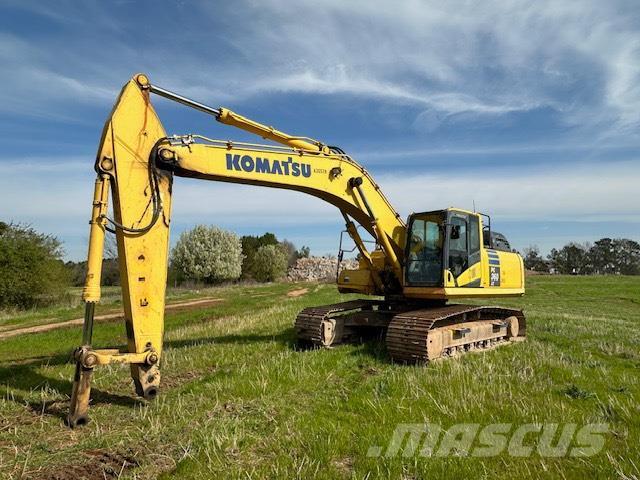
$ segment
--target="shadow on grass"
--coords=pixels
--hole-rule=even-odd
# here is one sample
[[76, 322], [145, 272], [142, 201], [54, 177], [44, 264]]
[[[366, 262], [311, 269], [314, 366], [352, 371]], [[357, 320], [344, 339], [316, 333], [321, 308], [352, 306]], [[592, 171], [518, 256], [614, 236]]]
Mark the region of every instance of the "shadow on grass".
[[[165, 348], [176, 349], [187, 348], [202, 345], [229, 344], [244, 345], [257, 343], [276, 342], [294, 351], [303, 351], [301, 352], [323, 348], [297, 341], [294, 328], [289, 328], [277, 334], [237, 334], [167, 341], [164, 343]], [[354, 355], [368, 355], [383, 360], [388, 358], [384, 344], [384, 335], [378, 332], [372, 332], [372, 333], [354, 338], [344, 344], [361, 345], [362, 347], [352, 353]], [[339, 344], [334, 347], [339, 349], [342, 344]]]
[[[316, 345], [297, 341], [294, 328], [289, 328], [277, 334], [237, 334], [178, 340], [169, 340], [164, 343], [165, 348], [176, 349], [187, 348], [202, 345], [229, 344], [244, 345], [269, 342], [276, 342], [291, 350], [302, 352], [317, 350], [323, 348]], [[384, 338], [384, 334], [378, 331], [372, 331], [351, 339], [343, 344], [339, 344], [331, 348], [339, 348], [345, 344], [360, 346], [350, 355], [372, 357], [381, 361], [391, 361], [386, 350]]]
[[[71, 355], [56, 355], [35, 357], [25, 360], [18, 364], [0, 365], [0, 384], [6, 388], [5, 398], [27, 408], [34, 415], [48, 415], [65, 419], [67, 414], [68, 399], [51, 401], [40, 401], [31, 399], [29, 395], [21, 394], [17, 392], [31, 392], [31, 396], [41, 390], [50, 389], [69, 396], [72, 388], [72, 371], [68, 380], [45, 375], [39, 371], [43, 366], [58, 366], [70, 363]], [[164, 345], [166, 349], [182, 349], [200, 345], [227, 344], [245, 345], [276, 342], [289, 349], [303, 353], [306, 351], [318, 349], [319, 347], [301, 345], [296, 340], [294, 328], [289, 328], [277, 334], [237, 334], [199, 338], [167, 341]], [[383, 361], [389, 361], [383, 338], [379, 334], [355, 339], [349, 343], [359, 345], [350, 355], [371, 357]], [[91, 405], [112, 404], [131, 407], [141, 404], [143, 400], [131, 396], [115, 394], [92, 388], [91, 393]]]
[[379, 335], [378, 335], [361, 338], [357, 341], [352, 342], [360, 347], [351, 353], [351, 355], [359, 357], [370, 357], [385, 363], [393, 363], [387, 352], [384, 337]]
[[[69, 355], [58, 355], [51, 357], [38, 357], [21, 364], [8, 367], [4, 366], [0, 367], [0, 384], [4, 386], [6, 390], [5, 399], [24, 406], [35, 415], [49, 415], [58, 417], [62, 419], [66, 418], [68, 405], [68, 399], [47, 402], [31, 399], [29, 395], [20, 394], [19, 391], [35, 393], [48, 388], [64, 395], [71, 395], [72, 383], [71, 372], [69, 380], [62, 379], [55, 376], [46, 376], [38, 370], [45, 365], [62, 365], [69, 362]], [[130, 396], [109, 393], [92, 387], [91, 394], [91, 404], [113, 404], [133, 407], [144, 401]]]
[[201, 345], [226, 344], [237, 344], [241, 345], [246, 344], [272, 342], [276, 342], [292, 349], [297, 349], [294, 328], [289, 328], [277, 334], [237, 334], [177, 340], [169, 340], [164, 343], [165, 348], [178, 349], [192, 347]]
[[[70, 395], [72, 388], [72, 372], [70, 368], [68, 380], [57, 376], [58, 371], [53, 371], [50, 376], [42, 373], [41, 368], [48, 366], [61, 366], [67, 364], [72, 364], [71, 355], [64, 354], [49, 356], [36, 356], [15, 362], [5, 362], [0, 365], [0, 383], [5, 389], [4, 398], [17, 404], [24, 406], [35, 416], [48, 415], [65, 419], [68, 412], [68, 399], [47, 401], [35, 400], [39, 392], [49, 389], [64, 395]], [[276, 335], [270, 334], [261, 335], [257, 334], [231, 335], [171, 341], [165, 342], [165, 348], [180, 349], [205, 344], [243, 344], [262, 343], [275, 341], [288, 347], [294, 349], [296, 345], [293, 327]], [[93, 387], [91, 391], [91, 405], [112, 404], [133, 407], [145, 401], [131, 396], [110, 393]]]

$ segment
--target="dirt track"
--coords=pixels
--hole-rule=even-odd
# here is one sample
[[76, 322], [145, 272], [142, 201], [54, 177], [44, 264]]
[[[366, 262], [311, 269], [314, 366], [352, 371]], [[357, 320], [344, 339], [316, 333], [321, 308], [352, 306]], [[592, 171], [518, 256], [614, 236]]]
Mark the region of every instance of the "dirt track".
[[298, 297], [306, 294], [310, 290], [307, 288], [303, 288], [301, 289], [293, 290], [288, 292], [286, 295], [289, 297]]
[[[0, 339], [4, 339], [24, 334], [37, 333], [78, 325], [82, 325], [84, 320], [82, 317], [74, 319], [60, 322], [21, 328], [17, 328], [12, 330], [0, 332]], [[193, 300], [168, 304], [165, 308], [165, 312], [172, 311], [187, 310], [196, 307], [205, 307], [224, 301], [220, 298], [202, 298]], [[110, 321], [123, 318], [124, 314], [119, 312], [94, 316], [95, 321]]]

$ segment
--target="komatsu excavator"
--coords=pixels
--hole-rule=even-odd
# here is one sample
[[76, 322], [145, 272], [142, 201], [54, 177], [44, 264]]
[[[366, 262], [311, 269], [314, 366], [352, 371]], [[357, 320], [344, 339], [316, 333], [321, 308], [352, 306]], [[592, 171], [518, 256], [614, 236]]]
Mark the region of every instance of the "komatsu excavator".
[[[295, 190], [317, 197], [339, 208], [359, 255], [359, 268], [341, 271], [337, 279], [338, 291], [375, 297], [304, 309], [294, 321], [298, 341], [325, 348], [372, 331], [384, 334], [390, 359], [401, 362], [425, 362], [525, 338], [525, 318], [521, 310], [447, 303], [462, 298], [519, 296], [524, 294], [524, 271], [522, 257], [510, 251], [505, 238], [491, 231], [490, 219], [486, 215], [455, 208], [412, 213], [405, 224], [368, 172], [342, 150], [309, 138], [292, 136], [241, 116], [225, 108], [212, 108], [153, 85], [145, 75], [137, 74], [124, 87], [104, 127], [95, 165], [97, 173], [90, 224], [87, 277], [83, 293], [85, 307], [82, 345], [73, 353], [76, 365], [68, 424], [73, 427], [87, 423], [91, 376], [96, 366], [114, 363], [129, 363], [137, 394], [149, 400], [157, 396], [160, 378], [173, 178], [177, 176]], [[125, 352], [117, 349], [95, 349], [91, 347], [95, 304], [99, 301], [105, 232], [116, 234], [128, 347]], [[216, 140], [197, 135], [168, 136], [149, 100], [152, 93], [207, 113], [223, 124], [234, 126], [281, 145], [267, 145]], [[356, 224], [373, 237], [376, 246], [370, 252]], [[109, 192], [113, 203], [113, 219], [108, 216]]]

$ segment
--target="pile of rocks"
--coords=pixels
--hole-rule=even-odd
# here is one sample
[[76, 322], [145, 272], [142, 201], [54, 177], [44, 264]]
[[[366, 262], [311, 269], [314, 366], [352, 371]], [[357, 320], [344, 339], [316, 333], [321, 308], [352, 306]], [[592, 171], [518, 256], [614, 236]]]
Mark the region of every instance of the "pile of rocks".
[[[307, 258], [301, 258], [297, 260], [296, 264], [289, 269], [287, 276], [289, 281], [335, 281], [337, 261], [336, 257], [311, 257]], [[341, 270], [345, 268], [353, 269], [358, 267], [358, 261], [354, 259], [346, 259], [341, 262]]]

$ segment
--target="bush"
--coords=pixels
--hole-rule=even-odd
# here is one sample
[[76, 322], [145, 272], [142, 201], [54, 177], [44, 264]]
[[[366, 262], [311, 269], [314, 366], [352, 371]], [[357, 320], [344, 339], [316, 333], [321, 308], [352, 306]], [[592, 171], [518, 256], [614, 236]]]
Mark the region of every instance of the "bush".
[[237, 235], [214, 226], [198, 225], [194, 229], [182, 233], [171, 254], [172, 258], [171, 263], [179, 278], [213, 283], [239, 279], [243, 257], [240, 239]]
[[29, 227], [0, 222], [0, 306], [8, 306], [25, 308], [50, 304], [60, 299], [64, 294], [69, 284], [69, 274], [61, 259], [62, 255], [61, 243], [54, 237], [39, 233]]
[[[101, 286], [120, 286], [120, 273], [118, 259], [116, 258], [104, 258], [102, 267], [101, 282]], [[69, 273], [71, 280], [71, 284], [74, 286], [84, 286], [87, 272], [87, 261], [78, 262], [68, 261], [65, 266]]]
[[259, 281], [271, 281], [271, 275], [266, 275], [270, 280], [261, 280], [265, 274], [265, 267], [261, 264], [256, 266], [256, 254], [259, 249], [264, 246], [273, 246], [278, 248], [284, 253], [287, 260], [287, 267], [290, 268], [295, 265], [296, 261], [300, 258], [304, 258], [309, 256], [309, 248], [304, 246], [300, 250], [296, 250], [295, 244], [288, 240], [278, 241], [277, 237], [272, 233], [267, 232], [261, 236], [243, 236], [241, 239], [244, 258], [242, 266], [242, 279], [253, 279]]
[[252, 274], [256, 281], [265, 282], [275, 281], [282, 278], [286, 274], [288, 263], [287, 251], [279, 245], [266, 245], [259, 248], [254, 255], [253, 262]]
[[242, 252], [244, 257], [242, 265], [242, 278], [245, 279], [255, 278], [254, 272], [254, 258], [256, 253], [260, 247], [268, 245], [278, 245], [278, 241], [275, 235], [272, 233], [267, 232], [261, 236], [252, 236], [248, 235], [241, 238], [242, 248]]

